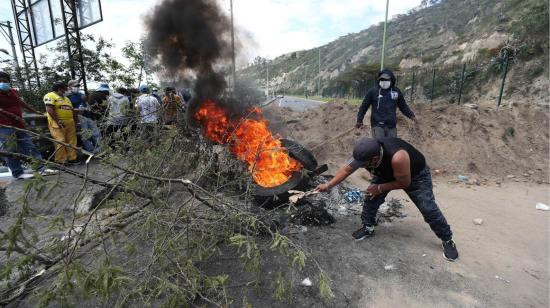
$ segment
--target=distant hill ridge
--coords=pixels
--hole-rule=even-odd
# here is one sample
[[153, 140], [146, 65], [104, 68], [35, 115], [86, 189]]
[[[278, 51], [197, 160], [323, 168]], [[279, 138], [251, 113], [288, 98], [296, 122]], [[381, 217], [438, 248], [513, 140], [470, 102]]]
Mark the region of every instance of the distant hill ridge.
[[[466, 61], [488, 62], [502, 56], [502, 48], [513, 50], [514, 61], [537, 61], [535, 74], [540, 75], [548, 70], [548, 0], [431, 0], [405, 14], [396, 16], [388, 23], [388, 30], [385, 66], [396, 70], [409, 71], [417, 69], [458, 65]], [[371, 76], [379, 67], [383, 27], [383, 23], [379, 23], [359, 32], [346, 35], [318, 48], [288, 53], [269, 61], [270, 88], [278, 92], [295, 93], [304, 93], [305, 86], [311, 94], [317, 91], [317, 83], [320, 77], [321, 89], [328, 87], [341, 80], [351, 81]], [[266, 82], [266, 60], [258, 57], [254, 62], [238, 72], [241, 78], [254, 81], [263, 87]], [[321, 70], [319, 74], [319, 48], [321, 56]]]

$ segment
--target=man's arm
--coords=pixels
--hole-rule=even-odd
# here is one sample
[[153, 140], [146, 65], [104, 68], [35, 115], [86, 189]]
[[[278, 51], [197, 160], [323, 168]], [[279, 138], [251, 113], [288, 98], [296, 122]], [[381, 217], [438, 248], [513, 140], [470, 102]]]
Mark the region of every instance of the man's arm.
[[401, 189], [405, 189], [409, 187], [411, 183], [410, 162], [410, 158], [408, 154], [405, 150], [401, 150], [396, 152], [392, 158], [392, 162], [391, 162], [395, 180], [394, 181], [382, 184], [376, 184], [370, 185], [367, 191], [371, 194], [372, 198], [382, 193], [387, 192], [394, 190]]
[[60, 122], [54, 109], [54, 106], [49, 104], [47, 104], [46, 107], [46, 111], [57, 125], [61, 128], [63, 128], [64, 127], [62, 123]]
[[24, 125], [26, 125], [25, 121], [23, 119], [16, 115], [1, 108], [0, 109], [0, 113], [5, 115], [23, 124]]
[[359, 127], [362, 126], [362, 125], [365, 115], [367, 112], [371, 104], [370, 96], [371, 92], [369, 91], [363, 100], [358, 112], [357, 117], [357, 125], [355, 126]]
[[338, 170], [336, 174], [329, 182], [320, 185], [314, 190], [320, 192], [327, 191], [344, 180], [356, 170], [350, 166], [349, 165], [345, 165]]
[[401, 92], [397, 92], [399, 93], [398, 98], [397, 105], [399, 109], [404, 115], [413, 120], [416, 120], [416, 118], [415, 114], [410, 108], [406, 102], [402, 93]]

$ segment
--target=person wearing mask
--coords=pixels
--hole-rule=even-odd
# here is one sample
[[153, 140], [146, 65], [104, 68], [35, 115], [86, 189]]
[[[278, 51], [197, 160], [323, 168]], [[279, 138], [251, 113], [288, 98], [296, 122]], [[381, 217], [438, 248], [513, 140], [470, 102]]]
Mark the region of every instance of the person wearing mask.
[[378, 139], [363, 137], [356, 142], [353, 148], [353, 155], [346, 165], [340, 168], [332, 179], [326, 183], [317, 186], [316, 191], [321, 192], [327, 191], [344, 180], [359, 168], [366, 168], [373, 176], [372, 184], [367, 188], [361, 216], [362, 226], [352, 234], [353, 238], [358, 241], [374, 235], [377, 211], [384, 202], [389, 191], [403, 189], [419, 210], [434, 233], [442, 242], [443, 253], [445, 258], [450, 261], [455, 261], [458, 257], [458, 252], [452, 237], [452, 231], [435, 200], [430, 170], [422, 153], [408, 143], [401, 139], [391, 137]]
[[[58, 170], [47, 169], [42, 163], [42, 156], [34, 144], [31, 135], [24, 131], [17, 130], [16, 128], [22, 129], [26, 129], [26, 125], [23, 119], [22, 113], [22, 109], [26, 109], [37, 114], [42, 114], [31, 106], [24, 102], [16, 90], [12, 88], [10, 75], [4, 72], [0, 72], [0, 149], [6, 152], [17, 153], [32, 157], [39, 160], [35, 167], [36, 172], [43, 176], [57, 174]], [[19, 158], [10, 156], [4, 156], [3, 159], [10, 170], [13, 177], [17, 179], [26, 179], [35, 177], [31, 174], [25, 174], [23, 169], [21, 160]]]
[[141, 95], [137, 98], [136, 103], [136, 108], [138, 111], [140, 116], [140, 120], [141, 136], [144, 141], [146, 150], [150, 148], [157, 142], [157, 134], [158, 114], [161, 108], [159, 101], [149, 93], [149, 89], [147, 85], [141, 85], [139, 88]]
[[52, 92], [47, 93], [44, 97], [44, 103], [46, 107], [49, 129], [52, 136], [55, 140], [72, 145], [73, 147], [64, 146], [55, 142], [55, 162], [61, 164], [77, 164], [81, 163], [77, 159], [77, 153], [75, 148], [77, 145], [76, 126], [77, 118], [70, 100], [65, 96], [68, 91], [68, 85], [63, 82], [57, 82], [52, 87]]
[[69, 88], [69, 92], [67, 96], [71, 102], [76, 113], [77, 113], [78, 121], [80, 125], [80, 134], [82, 143], [85, 150], [95, 154], [101, 152], [101, 133], [95, 122], [92, 118], [92, 114], [85, 99], [84, 95], [80, 90], [80, 83], [74, 79], [68, 82]]
[[107, 123], [108, 125], [106, 135], [109, 136], [109, 142], [112, 146], [114, 139], [114, 133], [122, 132], [125, 127], [129, 124], [130, 118], [131, 105], [130, 101], [128, 97], [131, 97], [131, 93], [127, 89], [123, 88], [119, 88], [116, 92], [111, 95], [108, 100], [108, 109], [109, 113], [107, 119]]
[[388, 69], [384, 69], [378, 73], [378, 84], [368, 91], [358, 111], [357, 118], [356, 128], [362, 127], [364, 117], [369, 108], [371, 108], [371, 130], [373, 138], [393, 137], [397, 137], [397, 129], [396, 131], [397, 117], [396, 110], [398, 107], [404, 115], [416, 122], [417, 118], [414, 113], [407, 104], [402, 93], [395, 85], [396, 79], [392, 71]]
[[157, 99], [157, 101], [160, 103], [158, 104], [162, 104], [162, 100], [159, 94], [158, 93], [158, 89], [154, 87], [153, 87], [151, 92], [151, 96], [152, 96]]
[[165, 95], [162, 100], [163, 114], [163, 120], [165, 125], [169, 125], [176, 124], [179, 117], [179, 113], [181, 108], [183, 108], [182, 98], [176, 94], [176, 90], [174, 88], [168, 87], [165, 90]]
[[106, 83], [102, 83], [90, 96], [88, 101], [88, 105], [90, 109], [92, 116], [91, 118], [98, 123], [102, 123], [107, 111], [107, 102], [110, 91], [110, 86]]

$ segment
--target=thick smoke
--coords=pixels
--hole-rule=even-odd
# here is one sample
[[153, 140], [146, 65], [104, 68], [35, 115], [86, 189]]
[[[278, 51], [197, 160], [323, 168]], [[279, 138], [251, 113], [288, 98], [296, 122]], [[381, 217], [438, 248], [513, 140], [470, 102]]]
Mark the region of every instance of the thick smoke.
[[214, 70], [216, 66], [229, 60], [231, 55], [230, 42], [230, 21], [214, 0], [162, 0], [147, 17], [146, 22], [148, 33], [148, 48], [152, 55], [159, 60], [164, 69], [172, 76], [182, 76], [191, 72], [197, 76], [194, 89], [194, 95], [199, 101], [205, 98], [216, 98], [220, 96], [226, 87], [224, 76]]

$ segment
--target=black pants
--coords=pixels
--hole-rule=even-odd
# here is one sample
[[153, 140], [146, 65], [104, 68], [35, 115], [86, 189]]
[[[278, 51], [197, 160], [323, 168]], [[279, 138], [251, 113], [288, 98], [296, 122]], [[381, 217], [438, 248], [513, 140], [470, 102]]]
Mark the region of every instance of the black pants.
[[[429, 168], [427, 167], [412, 179], [411, 184], [405, 191], [410, 198], [422, 214], [425, 220], [436, 235], [436, 236], [445, 241], [452, 239], [452, 232], [450, 227], [435, 201], [433, 190], [432, 180]], [[387, 193], [383, 193], [371, 200], [367, 198], [364, 203], [361, 217], [364, 225], [372, 226], [375, 225], [376, 214], [381, 204], [384, 203]], [[373, 184], [381, 184], [384, 182], [376, 177], [372, 180]]]

